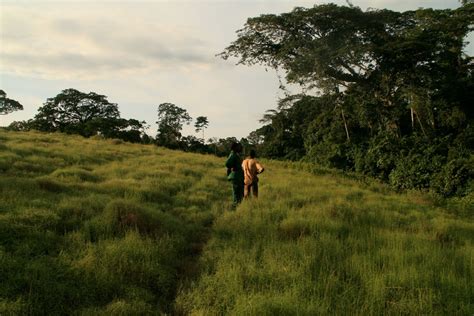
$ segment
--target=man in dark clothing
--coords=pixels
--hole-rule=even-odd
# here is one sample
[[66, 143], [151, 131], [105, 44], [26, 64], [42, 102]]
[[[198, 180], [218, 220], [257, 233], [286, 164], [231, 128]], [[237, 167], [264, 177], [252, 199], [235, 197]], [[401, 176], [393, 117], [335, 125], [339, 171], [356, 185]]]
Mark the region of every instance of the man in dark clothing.
[[242, 145], [239, 143], [233, 143], [231, 147], [231, 152], [225, 164], [227, 169], [228, 180], [232, 182], [233, 200], [233, 205], [234, 209], [243, 199], [244, 183], [244, 175], [242, 167], [242, 160], [240, 154], [242, 151]]

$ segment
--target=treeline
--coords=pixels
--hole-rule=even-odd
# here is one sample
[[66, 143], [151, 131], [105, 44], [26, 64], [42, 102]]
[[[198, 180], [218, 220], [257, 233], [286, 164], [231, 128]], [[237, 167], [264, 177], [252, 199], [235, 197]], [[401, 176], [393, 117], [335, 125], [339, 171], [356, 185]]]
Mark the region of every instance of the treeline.
[[225, 59], [236, 56], [245, 65], [261, 64], [283, 70], [288, 82], [301, 85], [306, 93], [288, 96], [280, 102], [277, 109], [268, 111], [263, 119], [264, 126], [253, 132], [249, 137], [263, 155], [278, 159], [304, 160], [331, 167], [354, 171], [382, 179], [398, 189], [431, 189], [445, 196], [464, 195], [474, 191], [474, 161], [473, 157], [474, 137], [474, 103], [473, 58], [463, 51], [466, 35], [473, 30], [474, 4], [465, 2], [462, 7], [454, 10], [419, 9], [415, 11], [399, 12], [371, 9], [365, 12], [355, 6], [317, 5], [310, 9], [296, 8], [291, 12], [278, 15], [270, 14], [248, 19], [243, 29], [237, 32], [238, 38], [220, 55]]
[[[85, 93], [74, 89], [65, 89], [55, 97], [47, 99], [34, 118], [24, 121], [14, 121], [7, 128], [11, 130], [20, 131], [36, 130], [46, 132], [58, 132], [81, 135], [85, 137], [98, 137], [120, 139], [128, 142], [149, 144], [153, 143], [157, 145], [180, 150], [214, 154], [220, 156], [227, 155], [231, 144], [239, 140], [233, 137], [223, 138], [211, 138], [206, 143], [204, 130], [210, 125], [206, 116], [197, 116], [194, 125], [196, 133], [202, 133], [202, 138], [191, 135], [184, 136], [181, 132], [185, 124], [190, 124], [193, 120], [185, 109], [171, 103], [163, 103], [158, 106], [157, 117], [158, 133], [154, 136], [149, 135], [145, 132], [149, 127], [146, 122], [135, 119], [127, 119], [121, 117], [117, 104], [109, 102], [107, 96], [101, 95], [94, 92]], [[8, 98], [4, 91], [0, 89], [0, 113], [5, 115], [17, 110], [22, 110], [23, 106], [18, 101]], [[248, 144], [245, 138], [241, 140], [244, 144]]]
[[78, 134], [85, 137], [89, 137], [97, 135], [108, 138], [116, 138], [131, 142], [147, 142], [147, 136], [145, 132], [146, 122], [133, 119], [126, 119], [121, 117], [117, 104], [109, 102], [106, 96], [98, 94], [94, 92], [85, 93], [74, 89], [66, 89], [53, 98], [48, 98], [44, 104], [39, 108], [37, 113], [34, 118], [26, 121], [16, 121], [11, 123], [7, 128], [12, 130], [23, 131], [32, 129], [47, 132], [59, 132], [71, 134]]

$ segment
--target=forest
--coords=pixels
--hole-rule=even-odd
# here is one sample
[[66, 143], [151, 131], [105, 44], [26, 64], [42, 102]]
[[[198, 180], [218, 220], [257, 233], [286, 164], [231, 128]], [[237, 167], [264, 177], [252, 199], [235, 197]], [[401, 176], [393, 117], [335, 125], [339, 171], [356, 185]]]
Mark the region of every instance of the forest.
[[[440, 10], [428, 9], [400, 12], [372, 9], [364, 11], [355, 6], [317, 5], [311, 8], [296, 8], [290, 12], [277, 15], [266, 14], [248, 19], [243, 28], [237, 31], [237, 39], [218, 55], [225, 59], [238, 59], [238, 64], [251, 65], [260, 64], [284, 74], [280, 79], [285, 90], [284, 81], [301, 87], [301, 93], [293, 94], [288, 90], [275, 109], [268, 110], [261, 119], [262, 126], [240, 140], [247, 152], [251, 147], [257, 150], [261, 156], [273, 159], [311, 162], [321, 166], [353, 172], [382, 180], [399, 190], [415, 189], [435, 192], [444, 197], [465, 196], [473, 191], [474, 161], [473, 155], [474, 141], [474, 101], [473, 58], [465, 52], [466, 36], [473, 31], [474, 5], [466, 0], [460, 8]], [[199, 116], [195, 122], [196, 132], [202, 132], [203, 138], [182, 135], [182, 126], [193, 121], [185, 109], [172, 103], [163, 103], [158, 106], [158, 133], [154, 137], [146, 134], [147, 122], [121, 118], [117, 105], [108, 101], [106, 96], [66, 89], [55, 97], [48, 99], [32, 120], [11, 123], [10, 130], [36, 130], [50, 132], [56, 131], [82, 135], [86, 137], [97, 135], [134, 142], [151, 143], [170, 148], [225, 156], [232, 142], [239, 141], [234, 137], [213, 138], [206, 141], [203, 134], [209, 123], [206, 116]], [[1, 114], [7, 114], [22, 107], [16, 100], [6, 98], [6, 93], [2, 91]]]
[[474, 100], [473, 59], [464, 52], [465, 38], [473, 28], [474, 4], [466, 4], [457, 10], [420, 9], [416, 11], [396, 12], [385, 10], [371, 10], [364, 12], [356, 7], [341, 7], [334, 5], [321, 5], [310, 9], [298, 8], [289, 13], [278, 15], [265, 15], [249, 19], [243, 29], [238, 31], [238, 38], [220, 55], [224, 58], [235, 57], [244, 65], [260, 64], [284, 70], [286, 81], [300, 85], [307, 91], [316, 92], [291, 95], [280, 101], [277, 109], [269, 110], [262, 119], [264, 126], [252, 133], [252, 139], [256, 139], [261, 153], [268, 157], [314, 162], [325, 166], [358, 172], [387, 181], [396, 189], [431, 189], [444, 196], [463, 195], [472, 190], [474, 130]]

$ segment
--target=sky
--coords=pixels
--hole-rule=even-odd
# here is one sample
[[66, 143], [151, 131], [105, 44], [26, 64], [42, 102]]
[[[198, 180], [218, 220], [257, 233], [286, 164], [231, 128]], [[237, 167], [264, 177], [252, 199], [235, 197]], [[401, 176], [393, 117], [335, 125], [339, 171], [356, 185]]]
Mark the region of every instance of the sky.
[[[24, 105], [24, 110], [0, 116], [0, 126], [5, 126], [13, 121], [33, 118], [39, 108], [46, 100], [69, 88], [106, 95], [111, 103], [117, 103], [122, 117], [144, 120], [150, 125], [149, 134], [155, 137], [158, 104], [169, 102], [186, 109], [192, 117], [206, 116], [210, 123], [204, 137], [244, 137], [261, 126], [259, 120], [266, 110], [275, 108], [279, 98], [283, 97], [276, 71], [259, 66], [236, 66], [236, 60], [223, 60], [216, 56], [236, 38], [236, 31], [242, 28], [248, 18], [263, 14], [289, 12], [296, 6], [306, 7], [331, 2], [342, 5], [345, 1], [251, 0], [125, 1], [98, 0], [92, 1], [63, 0], [49, 1], [10, 1], [0, 0], [0, 88], [10, 97]], [[459, 0], [351, 0], [352, 4], [363, 8], [385, 8], [398, 11], [413, 10], [421, 7], [439, 9], [460, 7]], [[198, 136], [191, 125], [184, 128], [183, 134]], [[474, 52], [474, 42], [466, 48], [470, 56]]]

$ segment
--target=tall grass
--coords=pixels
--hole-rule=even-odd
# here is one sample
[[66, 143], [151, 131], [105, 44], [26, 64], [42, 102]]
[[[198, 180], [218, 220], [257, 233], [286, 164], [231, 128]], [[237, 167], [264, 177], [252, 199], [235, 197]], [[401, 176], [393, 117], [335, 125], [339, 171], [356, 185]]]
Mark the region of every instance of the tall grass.
[[0, 314], [73, 314], [96, 315], [110, 314], [279, 315], [333, 315], [425, 314], [470, 315], [474, 314], [474, 226], [472, 206], [466, 202], [435, 203], [426, 195], [416, 192], [397, 194], [381, 184], [353, 178], [301, 164], [265, 162], [266, 171], [261, 177], [259, 200], [246, 200], [234, 211], [230, 211], [230, 188], [224, 177], [223, 160], [209, 156], [183, 153], [145, 145], [128, 144], [111, 140], [98, 140], [58, 134], [16, 133], [0, 130]]
[[262, 177], [261, 198], [243, 203], [236, 212], [226, 212], [215, 221], [213, 234], [203, 253], [200, 263], [201, 277], [179, 293], [177, 300], [177, 310], [184, 314], [209, 315], [223, 314], [262, 315], [316, 315], [320, 314], [341, 315], [420, 314], [469, 315], [474, 312], [474, 224], [471, 216], [459, 217], [434, 206], [427, 197], [419, 193], [395, 194], [385, 190], [373, 190], [372, 185], [363, 185], [350, 179], [328, 175], [312, 176], [296, 168], [284, 169], [274, 162]]
[[224, 196], [228, 195], [220, 161], [203, 155], [184, 154], [151, 146], [133, 145], [111, 140], [96, 140], [58, 134], [18, 133], [0, 131], [0, 314], [126, 314], [167, 313], [172, 312], [177, 286], [183, 277], [191, 272], [202, 244], [207, 238], [210, 224], [227, 206]]

